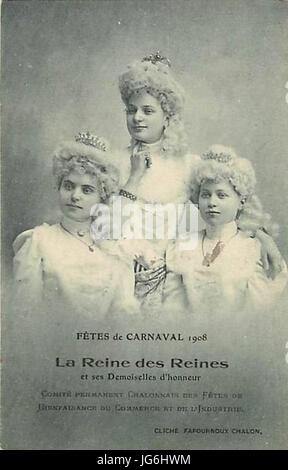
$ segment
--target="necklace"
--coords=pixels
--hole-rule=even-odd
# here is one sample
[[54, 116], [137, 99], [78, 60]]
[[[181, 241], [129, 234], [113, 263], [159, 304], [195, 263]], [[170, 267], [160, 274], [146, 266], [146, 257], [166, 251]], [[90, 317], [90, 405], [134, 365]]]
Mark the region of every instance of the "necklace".
[[[93, 240], [92, 243], [90, 245], [88, 244], [83, 240], [82, 240], [79, 238], [74, 234], [66, 228], [64, 227], [62, 223], [60, 223], [61, 228], [66, 232], [68, 233], [75, 238], [75, 239], [84, 244], [87, 246], [90, 252], [94, 252], [94, 247], [95, 243]], [[83, 237], [85, 234], [86, 233], [82, 231], [78, 231], [77, 233], [79, 237]]]
[[138, 148], [136, 153], [139, 152], [140, 152], [145, 154], [145, 158], [146, 168], [150, 168], [152, 165], [152, 159], [149, 147], [142, 142], [139, 142]]
[[78, 230], [80, 231], [77, 231], [77, 235], [80, 237], [84, 237], [86, 233], [86, 232], [82, 230]]
[[202, 250], [203, 260], [202, 265], [207, 267], [211, 267], [210, 266], [213, 262], [219, 255], [227, 244], [233, 238], [238, 234], [238, 229], [225, 243], [220, 240], [218, 241], [212, 251], [212, 253], [208, 253], [204, 254], [204, 242], [206, 235], [206, 230], [205, 230], [202, 237]]

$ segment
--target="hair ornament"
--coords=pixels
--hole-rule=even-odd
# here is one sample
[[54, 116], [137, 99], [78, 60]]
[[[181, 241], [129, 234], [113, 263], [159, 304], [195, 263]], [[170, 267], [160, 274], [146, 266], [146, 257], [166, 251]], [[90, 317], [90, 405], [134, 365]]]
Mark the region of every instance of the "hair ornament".
[[205, 160], [216, 160], [221, 163], [227, 163], [231, 161], [232, 160], [232, 156], [228, 153], [222, 153], [224, 152], [217, 153], [211, 150], [206, 153], [203, 154], [202, 159]]
[[106, 140], [96, 136], [88, 132], [81, 132], [71, 141], [63, 142], [55, 151], [53, 157], [53, 173], [56, 177], [57, 187], [60, 188], [63, 177], [72, 171], [76, 171], [81, 175], [89, 174], [93, 176], [102, 201], [106, 201], [112, 194], [118, 194], [119, 178], [119, 171], [113, 164], [111, 159], [112, 155], [109, 154], [109, 144]]
[[155, 65], [157, 62], [161, 62], [161, 63], [171, 67], [171, 63], [169, 59], [166, 57], [161, 55], [160, 51], [155, 52], [157, 53], [153, 53], [148, 56], [145, 56], [142, 60], [142, 62], [150, 62]]
[[269, 220], [269, 216], [264, 211], [261, 202], [255, 193], [256, 179], [253, 167], [249, 160], [238, 156], [232, 147], [227, 147], [223, 145], [215, 144], [209, 148], [207, 152], [202, 155], [202, 159], [195, 165], [191, 176], [191, 199], [195, 202], [199, 202], [199, 195], [202, 182], [213, 182], [218, 183], [225, 179], [229, 182], [240, 197], [241, 207], [237, 214], [237, 225], [239, 229], [253, 235], [258, 228], [263, 226], [268, 233], [275, 237], [278, 228]]
[[79, 174], [83, 175], [88, 172], [89, 173], [93, 173], [95, 169], [96, 166], [102, 173], [106, 173], [106, 169], [104, 166], [97, 164], [87, 156], [83, 155], [72, 155], [70, 159], [71, 164], [75, 164], [77, 166], [77, 170]]
[[91, 146], [99, 150], [106, 152], [108, 148], [108, 144], [105, 140], [94, 135], [88, 131], [85, 133], [81, 133], [81, 132], [76, 136], [75, 137], [75, 141], [87, 145]]
[[237, 156], [235, 150], [231, 147], [217, 144], [210, 147], [207, 152], [203, 154], [201, 159], [194, 169], [191, 184], [194, 192], [197, 194], [203, 181], [211, 181], [218, 182], [223, 179], [229, 181], [239, 195], [245, 200], [253, 194], [255, 190], [256, 182], [255, 172], [251, 163], [248, 159]]

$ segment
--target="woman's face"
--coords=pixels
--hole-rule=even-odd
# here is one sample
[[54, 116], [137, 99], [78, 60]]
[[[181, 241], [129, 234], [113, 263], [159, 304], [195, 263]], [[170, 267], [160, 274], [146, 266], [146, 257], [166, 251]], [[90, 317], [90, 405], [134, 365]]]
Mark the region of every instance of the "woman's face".
[[203, 182], [200, 189], [199, 198], [199, 209], [202, 217], [207, 224], [213, 226], [218, 226], [223, 225], [235, 220], [239, 209], [241, 208], [241, 197], [234, 189], [229, 181], [222, 180], [218, 183], [208, 182]]
[[127, 106], [127, 128], [132, 138], [145, 143], [153, 143], [159, 141], [163, 133], [165, 124], [167, 124], [167, 117], [157, 99], [145, 90], [140, 91], [132, 95]]
[[99, 192], [96, 186], [95, 178], [93, 175], [87, 174], [82, 175], [73, 169], [68, 175], [63, 178], [59, 191], [59, 201], [62, 212], [66, 217], [79, 222], [83, 222], [89, 220], [91, 207], [100, 202], [100, 197]]

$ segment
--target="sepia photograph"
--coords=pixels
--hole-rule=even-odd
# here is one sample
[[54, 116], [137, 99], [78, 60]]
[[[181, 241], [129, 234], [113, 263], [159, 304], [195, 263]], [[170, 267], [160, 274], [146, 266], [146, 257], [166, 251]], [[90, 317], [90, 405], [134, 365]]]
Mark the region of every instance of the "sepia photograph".
[[2, 91], [1, 161], [1, 314], [2, 348], [1, 389], [1, 447], [6, 450], [287, 450], [288, 428], [288, 270], [287, 162], [288, 86], [288, 0], [36, 0], [3, 0], [1, 5]]

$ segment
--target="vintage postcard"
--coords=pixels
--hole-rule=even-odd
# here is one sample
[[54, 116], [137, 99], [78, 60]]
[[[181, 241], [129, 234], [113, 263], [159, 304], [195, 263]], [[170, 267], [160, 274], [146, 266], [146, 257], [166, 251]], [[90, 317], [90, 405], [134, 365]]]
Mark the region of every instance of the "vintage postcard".
[[2, 143], [1, 147], [2, 311], [1, 448], [12, 450], [231, 450], [263, 450], [288, 449], [288, 365], [287, 122], [288, 103], [287, 46], [288, 1], [273, 0], [52, 0], [3, 0], [1, 14], [2, 46]]

